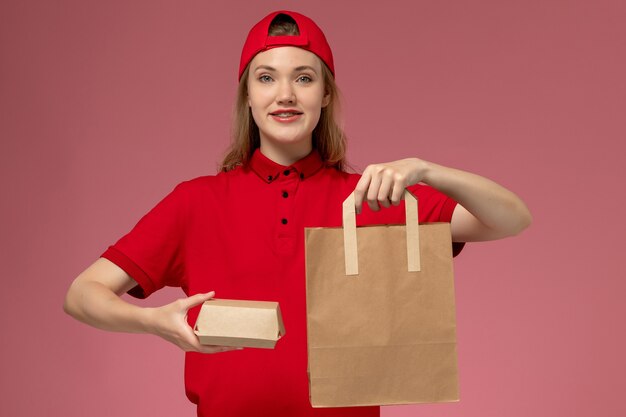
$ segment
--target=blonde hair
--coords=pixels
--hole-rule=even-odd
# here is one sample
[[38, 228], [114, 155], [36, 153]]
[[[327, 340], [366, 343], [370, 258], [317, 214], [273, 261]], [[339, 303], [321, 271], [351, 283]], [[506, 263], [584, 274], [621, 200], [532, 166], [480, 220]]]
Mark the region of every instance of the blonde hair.
[[[347, 137], [337, 122], [340, 110], [340, 93], [330, 70], [320, 58], [322, 69], [325, 93], [330, 94], [329, 104], [321, 109], [320, 118], [312, 133], [313, 148], [317, 149], [323, 162], [328, 166], [342, 171], [348, 166], [345, 158]], [[231, 130], [232, 142], [219, 168], [223, 172], [229, 171], [241, 165], [247, 165], [254, 151], [260, 147], [260, 136], [258, 127], [254, 121], [251, 111], [248, 105], [248, 90], [247, 85], [249, 74], [249, 63], [242, 75], [238, 86], [236, 101], [233, 111], [232, 126]], [[299, 31], [295, 23], [287, 20], [275, 20], [270, 27], [269, 34], [273, 36], [298, 35]]]

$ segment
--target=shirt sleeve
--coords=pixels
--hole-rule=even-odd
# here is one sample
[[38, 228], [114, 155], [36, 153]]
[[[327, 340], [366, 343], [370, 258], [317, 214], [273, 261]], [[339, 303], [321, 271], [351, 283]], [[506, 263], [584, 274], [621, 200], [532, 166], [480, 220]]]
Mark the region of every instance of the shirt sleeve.
[[99, 256], [109, 260], [117, 265], [132, 277], [139, 285], [132, 289], [127, 293], [137, 298], [145, 298], [157, 290], [166, 286], [182, 286], [184, 274], [184, 245], [186, 233], [185, 220], [188, 207], [188, 200], [183, 181], [179, 184], [153, 208], [139, 220], [132, 230], [122, 237], [114, 244], [110, 246]]
[[[436, 189], [427, 185], [421, 184], [415, 184], [406, 188], [413, 193], [418, 200], [418, 214], [420, 223], [433, 222], [451, 222], [453, 213], [458, 203], [454, 200]], [[465, 242], [453, 242], [453, 257], [459, 255], [465, 245]]]

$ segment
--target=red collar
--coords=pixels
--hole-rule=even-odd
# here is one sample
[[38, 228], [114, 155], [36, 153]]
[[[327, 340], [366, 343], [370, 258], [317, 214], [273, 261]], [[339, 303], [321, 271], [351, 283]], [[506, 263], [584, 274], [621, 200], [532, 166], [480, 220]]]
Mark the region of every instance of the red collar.
[[273, 161], [261, 153], [260, 148], [256, 148], [249, 162], [250, 168], [262, 179], [269, 184], [281, 175], [299, 175], [301, 179], [305, 179], [313, 175], [324, 166], [318, 151], [314, 148], [308, 155], [289, 166], [284, 166]]

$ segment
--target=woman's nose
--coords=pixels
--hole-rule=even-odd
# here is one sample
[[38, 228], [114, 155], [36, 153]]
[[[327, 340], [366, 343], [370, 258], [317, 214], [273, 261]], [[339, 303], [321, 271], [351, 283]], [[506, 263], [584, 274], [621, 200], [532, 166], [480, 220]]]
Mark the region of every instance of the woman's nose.
[[295, 103], [295, 95], [292, 87], [289, 82], [284, 82], [280, 85], [277, 97], [277, 103]]

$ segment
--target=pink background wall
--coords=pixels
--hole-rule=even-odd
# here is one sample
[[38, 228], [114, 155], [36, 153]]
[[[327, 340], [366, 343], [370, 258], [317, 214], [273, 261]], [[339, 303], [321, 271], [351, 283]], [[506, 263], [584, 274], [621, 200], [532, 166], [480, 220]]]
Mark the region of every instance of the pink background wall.
[[[196, 412], [183, 394], [182, 351], [152, 336], [105, 333], [80, 324], [62, 313], [62, 300], [71, 281], [180, 181], [213, 173], [227, 141], [240, 49], [250, 25], [275, 8], [290, 8], [311, 15], [325, 30], [336, 55], [337, 79], [344, 93], [345, 127], [351, 139], [349, 158], [356, 166], [414, 156], [482, 174], [516, 191], [534, 212], [534, 225], [520, 236], [502, 241], [469, 245], [455, 262], [461, 399], [459, 403], [383, 408], [383, 416], [626, 416], [624, 397], [626, 364], [623, 250], [626, 114], [626, 9], [624, 1], [390, 1], [366, 3], [359, 1], [187, 1], [5, 1], [0, 2], [1, 270], [0, 416], [192, 416]], [[178, 290], [165, 290], [148, 299], [147, 305], [164, 304], [183, 294]]]

